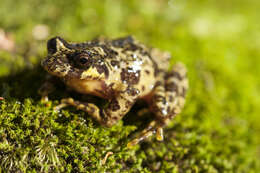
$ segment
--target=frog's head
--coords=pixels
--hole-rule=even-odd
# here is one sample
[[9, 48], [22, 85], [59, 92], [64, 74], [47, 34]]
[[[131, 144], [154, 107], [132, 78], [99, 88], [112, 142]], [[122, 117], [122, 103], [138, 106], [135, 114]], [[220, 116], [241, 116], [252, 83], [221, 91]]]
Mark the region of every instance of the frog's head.
[[108, 73], [106, 65], [104, 61], [104, 58], [101, 53], [97, 52], [98, 48], [92, 45], [86, 43], [76, 44], [66, 42], [65, 40], [59, 37], [54, 37], [48, 41], [47, 46], [48, 52], [48, 56], [42, 61], [42, 65], [46, 71], [51, 74], [57, 76], [61, 78], [70, 79], [72, 78], [75, 79], [100, 80], [107, 77]]

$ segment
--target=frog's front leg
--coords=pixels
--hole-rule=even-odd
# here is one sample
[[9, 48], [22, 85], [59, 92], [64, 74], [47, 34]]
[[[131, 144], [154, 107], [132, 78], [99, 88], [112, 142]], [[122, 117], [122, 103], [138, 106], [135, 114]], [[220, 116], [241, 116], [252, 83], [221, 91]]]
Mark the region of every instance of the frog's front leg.
[[163, 140], [163, 127], [168, 124], [175, 115], [180, 113], [184, 105], [186, 92], [188, 88], [188, 81], [186, 75], [186, 68], [181, 64], [179, 63], [174, 66], [172, 70], [168, 72], [161, 71], [158, 76], [156, 85], [154, 89], [152, 98], [150, 102], [150, 108], [155, 115], [157, 120], [152, 121], [141, 133], [140, 135], [129, 143], [128, 142], [128, 147], [131, 147], [136, 144], [155, 133], [157, 140]]
[[54, 78], [54, 77], [50, 75], [46, 75], [45, 80], [44, 82], [38, 90], [38, 94], [41, 95], [41, 101], [43, 102], [47, 102], [48, 100], [48, 95], [52, 92], [53, 92], [55, 88], [53, 84], [54, 82], [55, 84], [56, 78]]
[[55, 107], [57, 108], [54, 109], [58, 110], [66, 106], [73, 106], [77, 108], [86, 112], [102, 125], [109, 127], [116, 123], [119, 120], [127, 113], [135, 102], [138, 96], [139, 92], [137, 89], [128, 87], [125, 91], [120, 92], [116, 97], [110, 100], [108, 106], [104, 108], [100, 108], [94, 104], [77, 101], [72, 98], [68, 98], [64, 99], [61, 100], [61, 104]]

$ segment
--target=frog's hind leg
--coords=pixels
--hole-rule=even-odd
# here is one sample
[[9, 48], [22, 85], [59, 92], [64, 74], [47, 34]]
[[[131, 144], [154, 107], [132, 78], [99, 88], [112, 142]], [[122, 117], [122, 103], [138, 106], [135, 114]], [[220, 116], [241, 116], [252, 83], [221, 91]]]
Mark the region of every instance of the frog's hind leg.
[[161, 129], [160, 127], [156, 128], [157, 122], [155, 121], [151, 121], [153, 122], [150, 122], [148, 126], [134, 139], [127, 144], [127, 147], [130, 148], [131, 148], [140, 142], [149, 137], [153, 135], [157, 130], [158, 129], [160, 128]]
[[157, 82], [154, 89], [150, 108], [155, 115], [157, 120], [152, 121], [140, 134], [139, 136], [129, 143], [128, 144], [128, 148], [136, 144], [155, 133], [156, 133], [156, 137], [159, 141], [163, 140], [163, 127], [168, 124], [175, 115], [180, 113], [182, 108], [184, 105], [186, 92], [188, 88], [188, 81], [186, 77], [186, 71], [185, 67], [181, 63], [176, 63], [171, 71], [167, 72], [161, 71], [158, 77]]
[[187, 73], [186, 69], [184, 65], [180, 63], [177, 63], [169, 73], [168, 71], [164, 77], [165, 79], [165, 83], [166, 103], [164, 109], [168, 110], [167, 111], [167, 115], [163, 117], [160, 113], [156, 113], [157, 118], [162, 120], [164, 124], [168, 124], [168, 123], [175, 115], [179, 114], [184, 106], [185, 102], [186, 93], [188, 89], [188, 80], [186, 74]]

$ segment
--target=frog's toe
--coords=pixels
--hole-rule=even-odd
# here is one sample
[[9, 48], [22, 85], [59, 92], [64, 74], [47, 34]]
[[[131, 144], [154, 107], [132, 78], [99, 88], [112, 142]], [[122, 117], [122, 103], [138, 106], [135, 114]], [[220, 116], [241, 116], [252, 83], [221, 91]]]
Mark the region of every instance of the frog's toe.
[[160, 127], [156, 129], [156, 139], [159, 141], [163, 141], [164, 138], [163, 133], [163, 129], [164, 128]]
[[153, 135], [154, 131], [148, 131], [144, 133], [140, 133], [142, 134], [131, 141], [127, 144], [127, 148], [129, 148], [129, 149], [136, 145], [145, 139]]
[[58, 112], [63, 108], [68, 106], [68, 104], [64, 103], [62, 103], [54, 107], [54, 111], [57, 112]]
[[156, 138], [158, 141], [162, 141], [164, 139], [163, 134], [163, 129], [156, 121], [152, 121], [138, 136], [127, 144], [127, 147], [130, 148], [131, 148], [135, 145], [136, 145], [142, 141], [156, 133]]

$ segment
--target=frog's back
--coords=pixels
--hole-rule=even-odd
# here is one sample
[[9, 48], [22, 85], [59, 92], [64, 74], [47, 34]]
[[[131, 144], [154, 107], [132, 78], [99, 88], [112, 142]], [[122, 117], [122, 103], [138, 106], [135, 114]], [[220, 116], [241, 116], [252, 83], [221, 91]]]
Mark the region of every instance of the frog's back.
[[[139, 90], [140, 92], [140, 96], [144, 96], [150, 93], [154, 86], [156, 81], [156, 77], [158, 70], [158, 66], [157, 62], [153, 58], [151, 53], [153, 49], [148, 48], [144, 45], [140, 43], [132, 37], [128, 35], [128, 37], [121, 38], [113, 40], [111, 40], [109, 44], [104, 44], [109, 46], [113, 51], [117, 52], [118, 55], [114, 57], [112, 62], [117, 61], [119, 67], [114, 69], [114, 74], [113, 78], [116, 79], [120, 78], [120, 82], [126, 84]], [[118, 73], [118, 77], [116, 77]]]
[[103, 49], [110, 54], [110, 63], [113, 67], [112, 66], [113, 75], [111, 79], [134, 87], [138, 89], [141, 93], [140, 96], [145, 96], [151, 92], [155, 84], [157, 75], [158, 75], [158, 71], [163, 70], [167, 70], [169, 65], [169, 60], [170, 56], [169, 53], [163, 52], [155, 48], [151, 48], [147, 47], [129, 35], [128, 37], [126, 37], [108, 41], [103, 40], [98, 42], [103, 45]]
[[[153, 63], [153, 65], [152, 65], [155, 70], [161, 69], [166, 70], [164, 69], [168, 69], [169, 65], [169, 61], [171, 57], [171, 56], [168, 52], [160, 51], [159, 49], [155, 48], [148, 47], [141, 43], [131, 36], [127, 36], [129, 37], [125, 37], [117, 39], [111, 41], [110, 45], [114, 46], [113, 47], [122, 49], [122, 53], [125, 54], [125, 53], [129, 55], [130, 54], [132, 53], [133, 56], [139, 55], [140, 56], [144, 59], [149, 58], [147, 59]], [[127, 58], [130, 58], [129, 60], [131, 61], [131, 57], [128, 56]]]

